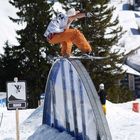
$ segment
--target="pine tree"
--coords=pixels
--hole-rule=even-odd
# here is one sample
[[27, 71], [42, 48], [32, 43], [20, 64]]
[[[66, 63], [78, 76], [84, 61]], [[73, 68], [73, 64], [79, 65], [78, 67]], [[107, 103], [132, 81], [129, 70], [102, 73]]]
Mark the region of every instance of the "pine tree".
[[122, 58], [123, 54], [118, 52], [111, 51], [112, 47], [117, 44], [122, 35], [122, 28], [118, 25], [119, 21], [118, 22], [118, 17], [114, 20], [112, 22], [112, 16], [115, 9], [114, 7], [109, 7], [108, 4], [109, 0], [102, 0], [96, 1], [92, 0], [88, 3], [84, 3], [85, 1], [82, 2], [85, 7], [85, 11], [89, 11], [93, 13], [93, 17], [89, 19], [88, 18], [88, 22], [82, 24], [82, 28], [84, 33], [90, 42], [94, 52], [96, 56], [110, 56], [109, 58], [101, 61], [93, 61], [95, 62], [89, 64], [90, 69], [90, 73], [95, 82], [97, 88], [102, 81], [106, 86], [108, 88], [115, 84], [123, 75], [122, 76], [122, 71], [119, 65], [117, 64], [121, 64], [123, 60]]
[[9, 81], [13, 81], [14, 77], [21, 77], [20, 60], [18, 58], [14, 57], [13, 56], [14, 51], [8, 43], [9, 42], [6, 42], [4, 48], [3, 47], [4, 51], [4, 54], [1, 54], [0, 59], [0, 83], [1, 87], [0, 87], [2, 91], [6, 91], [6, 83]]
[[18, 46], [13, 46], [13, 49], [15, 49], [14, 54], [15, 57], [19, 58], [22, 65], [22, 80], [26, 80], [28, 89], [27, 91], [29, 96], [31, 97], [30, 100], [32, 99], [32, 107], [36, 107], [37, 105], [37, 101], [41, 93], [44, 92], [45, 84], [47, 77], [48, 72], [50, 68], [50, 66], [47, 62], [47, 55], [50, 54], [54, 54], [55, 52], [53, 47], [45, 40], [44, 35], [43, 37], [47, 24], [49, 23], [51, 15], [49, 10], [51, 5], [45, 0], [26, 1], [20, 0], [10, 0], [9, 2], [15, 7], [19, 9], [18, 13], [17, 11], [18, 18], [14, 18], [10, 17], [10, 19], [14, 22], [18, 24], [25, 24], [25, 28], [22, 29], [17, 31], [17, 35], [20, 37], [17, 37], [19, 44]]

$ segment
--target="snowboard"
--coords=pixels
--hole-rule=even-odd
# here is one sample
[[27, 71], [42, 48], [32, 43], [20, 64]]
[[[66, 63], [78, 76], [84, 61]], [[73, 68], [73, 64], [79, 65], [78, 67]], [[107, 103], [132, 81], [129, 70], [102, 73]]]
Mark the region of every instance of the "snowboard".
[[70, 59], [85, 59], [94, 60], [98, 60], [107, 59], [108, 57], [107, 55], [107, 57], [93, 56], [88, 55], [86, 56], [71, 56], [67, 58]]
[[92, 60], [90, 61], [99, 60], [103, 60], [109, 58], [109, 56], [104, 57], [100, 56], [92, 56], [88, 55], [84, 56], [83, 55], [79, 56], [72, 56], [68, 57], [58, 56], [53, 57], [55, 56], [48, 56], [48, 59], [53, 62], [54, 61], [57, 59], [73, 59], [86, 60]]

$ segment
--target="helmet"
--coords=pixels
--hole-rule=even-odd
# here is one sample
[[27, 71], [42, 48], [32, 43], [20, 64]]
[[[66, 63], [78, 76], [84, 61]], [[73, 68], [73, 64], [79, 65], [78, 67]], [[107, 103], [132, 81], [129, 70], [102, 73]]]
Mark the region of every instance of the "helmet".
[[104, 90], [104, 84], [102, 82], [99, 86], [100, 89]]
[[73, 16], [76, 14], [75, 8], [70, 8], [72, 9], [69, 9], [66, 13], [68, 17]]

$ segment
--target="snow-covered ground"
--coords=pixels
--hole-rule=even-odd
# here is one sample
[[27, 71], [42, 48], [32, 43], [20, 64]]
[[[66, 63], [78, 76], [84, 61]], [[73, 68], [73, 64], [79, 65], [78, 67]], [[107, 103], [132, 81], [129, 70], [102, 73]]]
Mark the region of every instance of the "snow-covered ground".
[[107, 118], [110, 129], [112, 136], [113, 140], [140, 140], [140, 132], [139, 134], [140, 126], [140, 113], [139, 113], [132, 111], [132, 107], [134, 102], [136, 102], [140, 103], [140, 100], [136, 100], [138, 101], [133, 101], [121, 104], [114, 104], [110, 102], [107, 102]]
[[[36, 109], [19, 110], [19, 116], [20, 132], [20, 140], [25, 140], [41, 125], [42, 121], [42, 107], [40, 107], [35, 110]], [[6, 106], [5, 108], [1, 107], [0, 110], [0, 123], [1, 121], [0, 128], [0, 140], [16, 140], [16, 111], [14, 110], [7, 110]]]
[[[139, 134], [140, 126], [140, 113], [132, 111], [132, 107], [134, 102], [136, 102], [140, 104], [140, 100], [135, 100], [137, 101], [126, 102], [128, 103], [116, 104], [112, 103], [108, 101], [107, 102], [107, 113], [106, 117], [109, 125], [113, 140], [140, 140], [140, 132]], [[43, 107], [39, 107], [36, 109], [31, 109], [23, 110], [19, 110], [20, 131], [20, 140], [27, 140], [28, 137], [32, 135], [35, 131], [42, 123], [42, 119]], [[0, 140], [16, 140], [16, 132], [15, 111], [7, 111], [7, 109], [1, 107], [0, 110], [0, 121], [3, 113], [3, 117], [2, 122], [0, 128]]]

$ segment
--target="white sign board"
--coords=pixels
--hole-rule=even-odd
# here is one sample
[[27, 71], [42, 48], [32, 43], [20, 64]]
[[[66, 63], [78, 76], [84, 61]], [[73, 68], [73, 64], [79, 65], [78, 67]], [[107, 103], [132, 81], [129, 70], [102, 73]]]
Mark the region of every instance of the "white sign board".
[[20, 81], [16, 82], [8, 82], [7, 85], [7, 97], [8, 107], [7, 105], [8, 109], [24, 108], [26, 108], [26, 83], [23, 81]]

